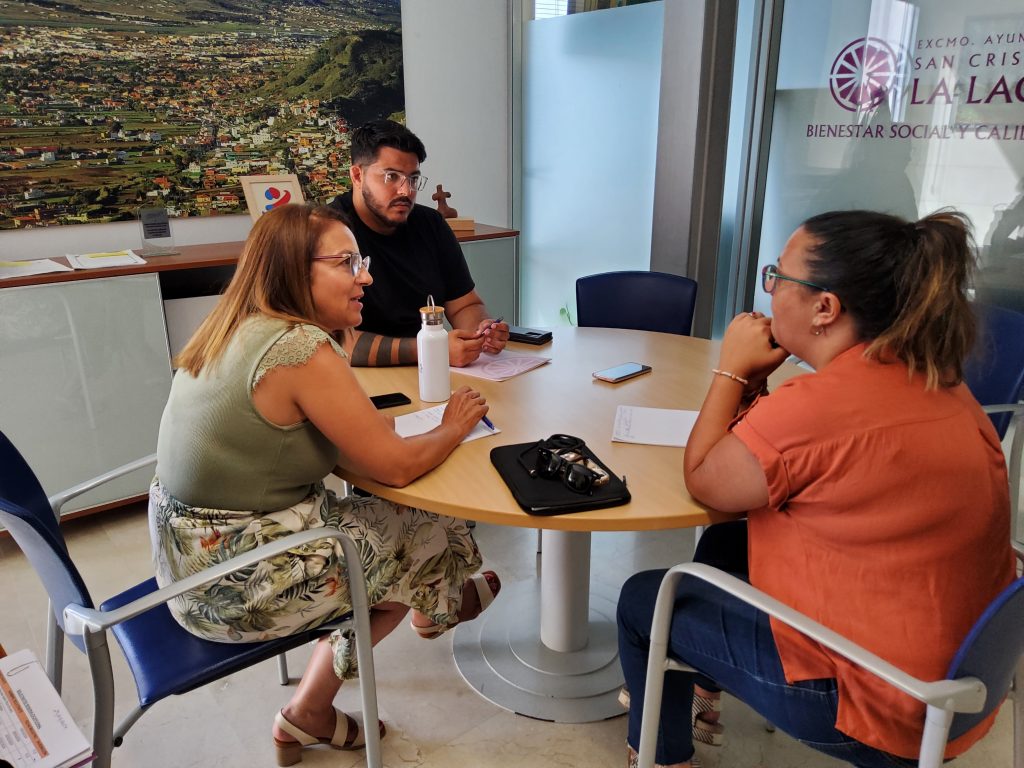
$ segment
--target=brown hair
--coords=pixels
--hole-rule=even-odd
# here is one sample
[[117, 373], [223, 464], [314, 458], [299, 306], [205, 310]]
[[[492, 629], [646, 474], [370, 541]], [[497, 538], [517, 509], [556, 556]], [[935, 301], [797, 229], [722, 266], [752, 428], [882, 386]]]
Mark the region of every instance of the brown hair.
[[913, 222], [882, 213], [856, 210], [826, 213], [808, 219], [802, 226], [816, 241], [808, 261], [809, 279], [836, 294], [852, 318], [862, 341], [870, 342], [865, 355], [882, 360], [893, 357], [904, 362], [912, 372], [924, 372], [927, 387], [952, 386], [962, 381], [964, 361], [973, 344], [976, 323], [965, 293], [976, 261], [968, 217], [956, 210], [942, 210]]
[[338, 210], [312, 204], [292, 204], [275, 209], [261, 216], [247, 238], [234, 275], [217, 304], [175, 359], [175, 365], [195, 376], [208, 364], [214, 364], [220, 358], [232, 336], [244, 319], [257, 312], [292, 322], [319, 325], [312, 298], [310, 272], [315, 250], [328, 223], [336, 221], [349, 225], [347, 218]]

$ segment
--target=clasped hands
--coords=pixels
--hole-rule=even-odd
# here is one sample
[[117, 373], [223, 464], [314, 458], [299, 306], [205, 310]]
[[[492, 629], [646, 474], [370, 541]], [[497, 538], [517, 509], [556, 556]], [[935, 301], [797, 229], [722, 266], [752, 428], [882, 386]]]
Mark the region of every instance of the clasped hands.
[[475, 330], [454, 329], [448, 334], [450, 364], [454, 367], [463, 367], [470, 364], [480, 357], [480, 353], [496, 354], [505, 348], [509, 335], [509, 325], [504, 322], [497, 322], [491, 319], [483, 319]]
[[748, 381], [743, 393], [745, 397], [761, 391], [769, 375], [777, 369], [789, 356], [789, 352], [775, 343], [772, 335], [770, 318], [759, 312], [745, 312], [735, 317], [728, 327], [722, 341], [718, 368], [731, 373]]

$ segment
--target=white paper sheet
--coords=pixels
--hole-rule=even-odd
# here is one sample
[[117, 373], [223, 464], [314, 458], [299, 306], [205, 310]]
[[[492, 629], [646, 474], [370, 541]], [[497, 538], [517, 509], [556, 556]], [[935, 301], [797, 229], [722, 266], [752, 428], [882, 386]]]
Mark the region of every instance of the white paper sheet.
[[[438, 426], [441, 422], [447, 403], [395, 417], [395, 429], [400, 436], [407, 437], [425, 433]], [[490, 429], [481, 420], [461, 442], [467, 442], [502, 432], [499, 428]]]
[[145, 260], [130, 249], [125, 249], [117, 251], [76, 254], [65, 254], [67, 261], [74, 269], [91, 269], [146, 264]]
[[503, 381], [541, 366], [549, 362], [551, 358], [536, 355], [515, 353], [503, 350], [496, 355], [483, 354], [475, 361], [469, 365], [461, 368], [451, 368], [452, 373], [459, 373], [474, 377], [495, 381]]
[[617, 407], [612, 437], [613, 441], [664, 446], [685, 447], [699, 412], [695, 411], [651, 408], [621, 405]]
[[62, 272], [73, 271], [69, 268], [50, 259], [39, 259], [35, 260], [0, 261], [0, 279], [16, 277], [21, 277], [54, 272]]
[[90, 759], [92, 748], [73, 720], [34, 654], [24, 649], [0, 660], [0, 756], [18, 768], [29, 766], [36, 768], [52, 768], [82, 764]]

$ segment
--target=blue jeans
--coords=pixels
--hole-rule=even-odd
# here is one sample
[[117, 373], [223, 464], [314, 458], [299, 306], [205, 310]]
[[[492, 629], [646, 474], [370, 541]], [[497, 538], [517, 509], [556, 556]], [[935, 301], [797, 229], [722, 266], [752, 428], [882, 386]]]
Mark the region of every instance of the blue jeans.
[[[835, 730], [838, 696], [835, 679], [812, 680], [787, 684], [767, 615], [697, 579], [685, 576], [680, 582], [669, 640], [669, 655], [692, 666], [793, 737], [815, 749], [861, 768], [908, 768], [918, 763], [871, 748]], [[636, 750], [639, 741], [651, 622], [658, 589], [665, 570], [637, 573], [624, 584], [618, 603], [619, 654], [630, 698], [628, 742]], [[666, 673], [655, 759], [661, 765], [687, 762], [694, 754], [690, 725], [694, 681], [703, 678], [691, 673]], [[706, 531], [694, 559], [746, 577], [746, 522], [710, 526]]]

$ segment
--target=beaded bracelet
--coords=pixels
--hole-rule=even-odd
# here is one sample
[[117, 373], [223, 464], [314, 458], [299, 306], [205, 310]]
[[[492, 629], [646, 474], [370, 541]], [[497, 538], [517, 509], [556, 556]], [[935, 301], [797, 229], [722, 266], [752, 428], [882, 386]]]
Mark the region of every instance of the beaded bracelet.
[[738, 382], [745, 386], [749, 385], [748, 379], [739, 376], [731, 372], [718, 369], [712, 369], [712, 374], [723, 376]]

